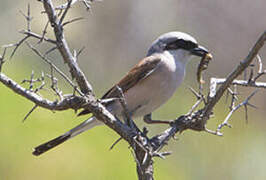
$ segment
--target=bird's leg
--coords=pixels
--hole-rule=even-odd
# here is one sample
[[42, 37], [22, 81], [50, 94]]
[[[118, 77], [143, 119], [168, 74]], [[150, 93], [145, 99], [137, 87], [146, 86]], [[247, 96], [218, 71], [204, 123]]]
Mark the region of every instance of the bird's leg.
[[151, 113], [146, 115], [145, 115], [143, 119], [145, 123], [146, 122], [148, 124], [170, 124], [171, 122], [171, 121], [157, 120], [152, 120], [152, 114]]

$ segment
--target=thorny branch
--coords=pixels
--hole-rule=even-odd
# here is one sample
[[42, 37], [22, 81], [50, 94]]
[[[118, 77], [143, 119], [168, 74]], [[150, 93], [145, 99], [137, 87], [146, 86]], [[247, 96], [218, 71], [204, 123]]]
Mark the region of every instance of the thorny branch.
[[[48, 21], [43, 30], [40, 34], [31, 31], [31, 21], [30, 6], [29, 4], [27, 14], [22, 13], [27, 21], [27, 29], [20, 32], [25, 36], [16, 43], [5, 46], [0, 61], [0, 82], [18, 94], [33, 102], [34, 106], [25, 117], [24, 120], [38, 107], [40, 107], [54, 111], [60, 111], [70, 109], [79, 110], [77, 109], [86, 108], [90, 110], [96, 118], [100, 120], [115, 131], [119, 136], [130, 144], [137, 164], [137, 171], [139, 179], [153, 179], [153, 157], [159, 157], [163, 158], [171, 153], [160, 151], [176, 133], [189, 129], [200, 131], [206, 131], [213, 134], [222, 135], [221, 130], [223, 126], [230, 126], [228, 121], [232, 114], [241, 107], [244, 107], [246, 111], [248, 106], [255, 107], [248, 102], [256, 94], [256, 90], [241, 103], [236, 106], [237, 95], [236, 86], [240, 86], [260, 88], [266, 88], [266, 82], [256, 82], [259, 78], [266, 74], [266, 70], [263, 71], [262, 60], [258, 54], [266, 39], [266, 30], [257, 41], [245, 59], [225, 78], [211, 78], [209, 94], [205, 96], [202, 92], [202, 85], [198, 93], [191, 88], [192, 93], [196, 96], [197, 100], [187, 114], [179, 117], [170, 123], [170, 127], [163, 132], [150, 138], [147, 137], [147, 131], [141, 132], [131, 120], [130, 114], [127, 111], [126, 103], [123, 99], [123, 93], [122, 91], [120, 101], [125, 111], [125, 116], [128, 121], [124, 123], [112, 115], [104, 106], [103, 100], [97, 100], [93, 94], [92, 88], [79, 66], [77, 62], [77, 58], [81, 51], [72, 53], [65, 38], [63, 27], [67, 24], [80, 20], [82, 18], [78, 18], [68, 21], [64, 21], [67, 14], [72, 6], [77, 2], [81, 2], [85, 5], [87, 9], [91, 8], [91, 1], [87, 0], [68, 0], [68, 2], [58, 7], [54, 7], [51, 0], [39, 0], [43, 5]], [[49, 65], [50, 73], [45, 75], [42, 73], [41, 78], [34, 79], [34, 73], [33, 71], [29, 80], [25, 79], [23, 83], [29, 83], [29, 89], [23, 87], [1, 72], [5, 60], [7, 48], [14, 48], [11, 53], [12, 58], [17, 50], [24, 42], [27, 42], [28, 47], [45, 62]], [[207, 121], [213, 113], [214, 107], [226, 91], [230, 93], [232, 97], [229, 113], [221, 125], [219, 125], [216, 131], [211, 131], [206, 128]], [[53, 62], [48, 56], [51, 52], [58, 50], [64, 61], [67, 65], [74, 82], [56, 66], [51, 62]], [[48, 77], [51, 81], [51, 88], [60, 100], [51, 101], [42, 97], [39, 91], [46, 86], [45, 77]], [[73, 94], [64, 94], [58, 87], [55, 71], [73, 88]], [[25, 41], [31, 39], [37, 39], [39, 44], [44, 41], [48, 43], [52, 46], [47, 52], [43, 54], [27, 41]], [[242, 73], [247, 70], [256, 57], [258, 65], [258, 71], [254, 76], [254, 71], [251, 70], [248, 79], [240, 80], [235, 79]], [[55, 40], [45, 35], [50, 25], [54, 32]], [[41, 83], [40, 86], [34, 89], [34, 83]], [[198, 109], [201, 103], [204, 103], [202, 108]], [[234, 90], [230, 90], [230, 86], [234, 86]], [[55, 13], [58, 9], [59, 13]], [[79, 92], [77, 96], [75, 92]]]
[[[57, 47], [60, 53], [64, 60], [64, 62], [68, 64], [73, 79], [74, 77], [81, 90], [84, 94], [88, 94], [92, 93], [92, 88], [84, 74], [79, 67], [74, 56], [72, 54], [70, 50], [67, 42], [64, 36], [63, 27], [62, 22], [64, 18], [62, 15], [60, 20], [55, 12], [55, 9], [51, 1], [52, 0], [43, 0], [43, 4], [45, 11], [46, 12], [51, 25], [53, 28], [56, 37]], [[63, 14], [67, 13], [68, 9], [72, 6], [68, 5], [65, 10]], [[71, 4], [72, 0], [70, 0], [68, 4]]]
[[[70, 70], [71, 75], [76, 81], [78, 88], [76, 88], [75, 86], [73, 94], [69, 95], [68, 94], [64, 95], [59, 101], [51, 101], [42, 97], [32, 90], [25, 89], [13, 80], [2, 73], [0, 75], [0, 81], [5, 85], [16, 93], [21, 95], [31, 101], [35, 103], [35, 105], [54, 111], [59, 110], [73, 109], [76, 110], [83, 108], [89, 109], [93, 113], [96, 118], [101, 120], [107, 125], [111, 128], [115, 130], [122, 138], [126, 140], [132, 144], [134, 141], [132, 137], [138, 133], [136, 131], [131, 129], [126, 125], [124, 124], [105, 109], [105, 108], [92, 94], [92, 89], [86, 78], [83, 73], [80, 69], [76, 61], [76, 59], [82, 50], [75, 52], [73, 56], [64, 37], [63, 28], [64, 22], [59, 23], [60, 16], [56, 14], [51, 0], [43, 0], [42, 2], [44, 6], [46, 14], [48, 15], [49, 23], [52, 27], [54, 31], [56, 39], [56, 47], [49, 51], [58, 50], [67, 64]], [[48, 52], [43, 55], [35, 48], [28, 43], [28, 46], [39, 56], [46, 62], [50, 65], [51, 70], [57, 71], [60, 75], [64, 77], [68, 83], [74, 86], [74, 84], [67, 78], [61, 72], [57, 67], [53, 65], [47, 56]], [[49, 39], [44, 37], [47, 27], [46, 25], [42, 36], [36, 34], [38, 33], [33, 33], [26, 30], [26, 35], [22, 42], [20, 41], [19, 45], [21, 45], [26, 39], [30, 38], [34, 38], [40, 40], [39, 43], [41, 43], [43, 38], [45, 41]], [[54, 79], [53, 74], [50, 74], [50, 78], [52, 81], [52, 85], [55, 87]], [[77, 89], [81, 89], [80, 96], [75, 95], [75, 91], [80, 91]], [[49, 40], [48, 43], [55, 44]], [[4, 62], [4, 59], [1, 59], [1, 62]], [[19, 48], [15, 45], [15, 49]], [[12, 53], [14, 55], [14, 49]]]
[[67, 83], [69, 83], [80, 95], [84, 95], [83, 94], [71, 80], [56, 66], [51, 62], [54, 62], [47, 57], [41, 54], [36, 48], [31, 45], [32, 44], [27, 43], [28, 47], [32, 49], [34, 53], [35, 53], [43, 60], [48, 64], [49, 64], [51, 69], [54, 70], [65, 79]]
[[0, 72], [1, 74], [3, 64], [5, 63], [5, 57], [7, 48], [4, 48], [3, 55], [0, 55]]
[[[190, 115], [181, 116], [173, 123], [172, 127], [168, 129], [160, 135], [154, 137], [158, 142], [156, 147], [160, 147], [161, 143], [167, 141], [172, 137], [179, 131], [183, 132], [182, 131], [186, 129], [191, 129], [201, 131], [206, 131], [218, 135], [222, 135], [217, 131], [211, 131], [206, 128], [206, 123], [212, 113], [214, 107], [220, 99], [224, 93], [239, 75], [246, 69], [247, 69], [253, 60], [257, 55], [259, 51], [263, 46], [266, 40], [266, 30], [260, 37], [250, 51], [247, 57], [242, 61], [240, 63], [228, 76], [223, 82], [216, 92], [217, 84], [215, 78], [212, 78], [211, 82], [209, 95], [207, 98], [207, 102], [205, 106], [201, 109], [195, 112]], [[254, 94], [247, 99], [247, 102]], [[256, 83], [251, 87], [255, 87]]]
[[241, 103], [237, 105], [238, 106], [232, 105], [231, 108], [230, 106], [231, 110], [223, 122], [223, 123], [218, 126], [217, 130], [216, 130], [218, 134], [221, 134], [220, 130], [225, 126], [232, 128], [230, 127], [232, 127], [228, 122], [233, 113], [239, 109], [239, 108], [244, 106], [245, 107], [246, 117], [246, 122], [248, 118], [247, 113], [247, 106], [248, 106], [256, 108], [255, 106], [249, 103], [249, 100], [256, 94], [258, 90], [257, 90], [255, 91], [250, 95]]

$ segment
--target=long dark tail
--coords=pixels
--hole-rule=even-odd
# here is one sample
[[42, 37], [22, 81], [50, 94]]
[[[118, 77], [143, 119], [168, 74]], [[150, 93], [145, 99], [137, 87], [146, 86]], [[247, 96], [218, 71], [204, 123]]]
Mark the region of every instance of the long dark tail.
[[38, 156], [51, 149], [61, 144], [69, 139], [74, 137], [79, 134], [92, 128], [95, 126], [103, 124], [94, 117], [92, 117], [88, 119], [74, 128], [62, 135], [45, 143], [40, 145], [35, 148], [32, 154], [36, 156]]
[[47, 151], [59, 145], [64, 142], [70, 138], [71, 138], [71, 135], [69, 134], [67, 135], [62, 135], [49, 141], [34, 148], [34, 150], [32, 154], [36, 156], [38, 156]]

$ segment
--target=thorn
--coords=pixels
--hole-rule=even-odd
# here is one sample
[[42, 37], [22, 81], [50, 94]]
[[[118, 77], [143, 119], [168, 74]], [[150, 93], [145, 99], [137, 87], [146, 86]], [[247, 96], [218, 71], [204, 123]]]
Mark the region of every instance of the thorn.
[[165, 157], [172, 154], [172, 152], [153, 152], [152, 156], [154, 157], [158, 157], [163, 159], [167, 158]]
[[62, 26], [65, 26], [71, 23], [79, 21], [84, 19], [86, 18], [80, 17], [76, 18], [75, 18], [62, 24]]
[[18, 42], [19, 43], [13, 44], [12, 45], [12, 46], [16, 46], [15, 47], [10, 56], [10, 59], [12, 59], [12, 58], [15, 54], [15, 53], [21, 44], [31, 36], [25, 36], [25, 37]]
[[245, 110], [245, 114], [246, 124], [248, 124], [248, 110], [247, 105], [244, 105]]
[[119, 137], [111, 146], [109, 149], [111, 151], [115, 146], [116, 145], [122, 140], [122, 137]]
[[84, 46], [78, 51], [77, 56], [77, 57], [82, 53], [85, 48], [85, 46]]
[[253, 78], [254, 72], [253, 68], [251, 68], [250, 71], [250, 75], [248, 81], [248, 83], [251, 83]]
[[197, 99], [200, 99], [201, 98], [200, 94], [197, 93], [193, 88], [189, 86], [188, 88], [189, 88], [191, 92], [195, 95]]
[[258, 109], [258, 107], [254, 105], [249, 103], [248, 101], [246, 105], [251, 107], [255, 109]]
[[35, 105], [26, 115], [22, 121], [24, 124], [25, 121], [30, 115], [38, 106], [39, 105]]

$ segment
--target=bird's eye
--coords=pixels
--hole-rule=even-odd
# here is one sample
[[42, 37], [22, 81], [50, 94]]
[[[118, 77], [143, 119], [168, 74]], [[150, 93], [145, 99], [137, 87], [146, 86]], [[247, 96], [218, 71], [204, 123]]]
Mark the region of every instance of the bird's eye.
[[180, 48], [187, 50], [189, 50], [193, 49], [197, 47], [197, 44], [196, 44], [191, 41], [180, 40], [176, 43], [178, 43]]
[[175, 50], [179, 49], [190, 50], [197, 47], [198, 45], [191, 41], [188, 41], [181, 39], [174, 41], [166, 45], [165, 50]]

